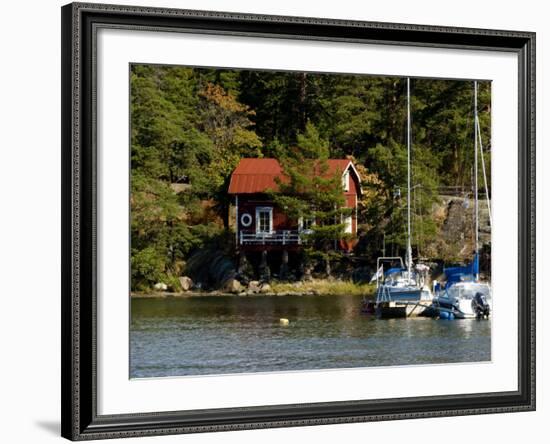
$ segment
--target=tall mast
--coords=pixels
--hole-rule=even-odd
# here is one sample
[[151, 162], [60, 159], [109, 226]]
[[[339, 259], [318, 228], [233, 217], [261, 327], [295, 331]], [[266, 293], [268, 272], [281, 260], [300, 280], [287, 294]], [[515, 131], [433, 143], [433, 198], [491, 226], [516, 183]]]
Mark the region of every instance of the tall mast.
[[407, 173], [408, 171], [407, 180], [407, 251], [407, 268], [409, 281], [411, 276], [412, 257], [411, 238], [411, 167], [411, 121], [410, 98], [410, 78], [407, 78]]
[[[477, 256], [479, 252], [479, 216], [478, 193], [478, 135], [477, 137], [479, 121], [478, 120], [478, 108], [477, 104], [478, 88], [477, 81], [474, 81], [474, 149], [475, 153], [474, 162], [474, 185], [475, 207], [475, 260], [477, 260]], [[475, 279], [478, 280], [478, 275], [476, 271]]]

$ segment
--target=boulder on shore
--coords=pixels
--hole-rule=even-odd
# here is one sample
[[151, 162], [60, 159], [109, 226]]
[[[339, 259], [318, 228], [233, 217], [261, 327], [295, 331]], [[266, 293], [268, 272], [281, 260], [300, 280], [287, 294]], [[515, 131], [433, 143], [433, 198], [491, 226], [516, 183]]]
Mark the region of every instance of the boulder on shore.
[[192, 279], [187, 276], [181, 276], [183, 277], [179, 277], [179, 279], [180, 285], [183, 291], [188, 291], [193, 287], [193, 283]]
[[261, 285], [259, 281], [250, 281], [248, 285], [248, 291], [252, 293], [259, 293], [261, 290]]
[[168, 289], [168, 285], [162, 282], [159, 282], [154, 285], [154, 289], [158, 291], [167, 291]]
[[236, 279], [229, 279], [231, 280], [227, 281], [224, 287], [224, 290], [228, 292], [235, 293], [240, 293], [243, 291], [243, 287], [240, 282]]
[[261, 285], [260, 290], [261, 293], [270, 293], [272, 290], [271, 286], [267, 283], [265, 283]]

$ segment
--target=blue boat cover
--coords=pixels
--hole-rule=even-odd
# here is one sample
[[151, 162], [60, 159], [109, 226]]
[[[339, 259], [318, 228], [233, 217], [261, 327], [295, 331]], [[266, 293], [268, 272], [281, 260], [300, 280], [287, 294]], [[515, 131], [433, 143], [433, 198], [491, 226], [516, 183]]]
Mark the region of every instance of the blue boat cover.
[[392, 267], [394, 268], [389, 268], [388, 270], [384, 272], [384, 276], [386, 277], [392, 274], [400, 272], [405, 271], [405, 269], [400, 267]]
[[472, 262], [464, 266], [451, 267], [443, 269], [446, 276], [446, 281], [445, 288], [449, 288], [453, 284], [457, 282], [474, 280], [475, 276], [479, 274], [479, 254], [475, 252], [474, 257]]

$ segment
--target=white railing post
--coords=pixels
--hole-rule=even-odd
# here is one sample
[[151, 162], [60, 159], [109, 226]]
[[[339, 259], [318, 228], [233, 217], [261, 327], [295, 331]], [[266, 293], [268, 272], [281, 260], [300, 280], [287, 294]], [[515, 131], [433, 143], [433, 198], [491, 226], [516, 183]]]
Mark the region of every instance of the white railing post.
[[248, 233], [243, 230], [239, 231], [239, 240], [240, 244], [260, 244], [264, 245], [269, 244], [278, 244], [287, 245], [295, 243], [299, 245], [303, 243], [299, 232], [295, 230], [282, 230], [270, 232]]

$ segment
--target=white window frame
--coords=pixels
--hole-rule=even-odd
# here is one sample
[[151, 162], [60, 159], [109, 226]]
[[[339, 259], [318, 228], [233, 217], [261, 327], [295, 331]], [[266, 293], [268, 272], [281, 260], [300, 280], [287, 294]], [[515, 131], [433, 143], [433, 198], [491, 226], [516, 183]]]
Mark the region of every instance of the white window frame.
[[[305, 218], [301, 215], [298, 220], [298, 225], [300, 233], [301, 232], [307, 233], [311, 233], [312, 231], [311, 226], [315, 226], [315, 218], [311, 217], [309, 218]], [[311, 221], [309, 229], [305, 227], [304, 224], [305, 221]]]
[[353, 234], [353, 216], [351, 215], [347, 215], [349, 216], [342, 216], [342, 223], [346, 224], [345, 225], [344, 232], [348, 234]]
[[349, 168], [345, 170], [342, 176], [342, 183], [343, 189], [345, 192], [349, 191], [350, 187], [350, 182], [349, 184], [350, 179]]
[[[273, 207], [256, 207], [255, 213], [256, 217], [256, 234], [271, 234], [273, 231]], [[264, 231], [260, 230], [260, 213], [263, 212], [268, 212], [269, 214], [269, 231]]]

